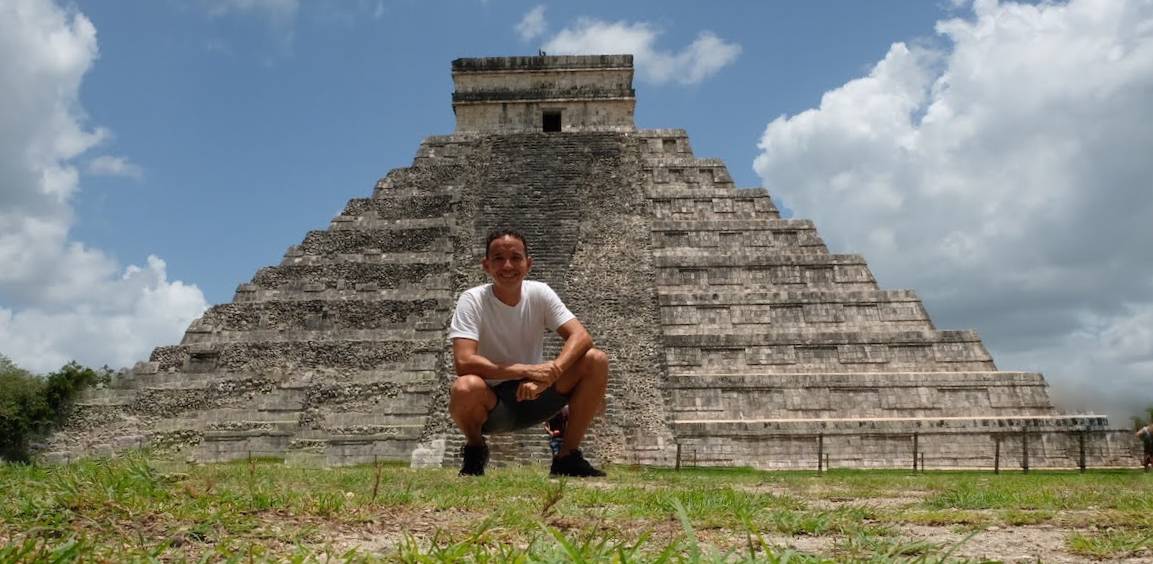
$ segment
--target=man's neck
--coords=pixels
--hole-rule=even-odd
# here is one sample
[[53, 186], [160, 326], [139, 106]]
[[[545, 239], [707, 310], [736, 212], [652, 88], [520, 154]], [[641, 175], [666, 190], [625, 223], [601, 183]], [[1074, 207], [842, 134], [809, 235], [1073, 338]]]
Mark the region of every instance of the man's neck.
[[512, 307], [517, 305], [521, 298], [523, 281], [512, 288], [501, 287], [495, 283], [491, 287], [496, 298], [506, 305]]

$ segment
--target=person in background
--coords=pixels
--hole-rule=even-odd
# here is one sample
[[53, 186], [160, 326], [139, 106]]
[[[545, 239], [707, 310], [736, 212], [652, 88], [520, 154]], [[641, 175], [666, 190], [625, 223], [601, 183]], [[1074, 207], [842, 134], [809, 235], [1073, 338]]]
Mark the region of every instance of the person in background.
[[1136, 436], [1142, 441], [1143, 446], [1142, 465], [1145, 471], [1149, 471], [1153, 464], [1153, 420], [1150, 424], [1140, 429], [1136, 432]]

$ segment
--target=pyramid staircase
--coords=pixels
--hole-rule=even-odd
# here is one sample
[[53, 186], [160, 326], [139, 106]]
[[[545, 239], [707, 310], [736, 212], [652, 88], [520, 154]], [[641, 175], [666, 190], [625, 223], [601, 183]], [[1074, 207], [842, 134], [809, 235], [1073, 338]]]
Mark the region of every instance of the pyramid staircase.
[[1076, 466], [1080, 452], [1080, 432], [1092, 434], [1088, 456], [1098, 464], [1128, 464], [1131, 440], [1109, 429], [1105, 417], [1058, 414], [1053, 407], [1040, 373], [999, 371], [975, 332], [937, 330], [914, 291], [880, 289], [862, 256], [830, 254], [811, 221], [783, 218], [763, 189], [737, 189], [721, 161], [694, 158], [683, 130], [639, 131], [646, 138], [644, 158], [654, 217], [652, 230], [667, 373], [666, 387], [674, 432], [686, 459], [705, 465], [745, 465], [768, 468], [818, 467], [818, 454], [831, 455], [830, 462], [853, 467], [912, 465], [915, 455], [942, 467], [987, 467], [1003, 446], [1005, 460], [1020, 458], [1022, 448], [1030, 449], [1033, 465]]

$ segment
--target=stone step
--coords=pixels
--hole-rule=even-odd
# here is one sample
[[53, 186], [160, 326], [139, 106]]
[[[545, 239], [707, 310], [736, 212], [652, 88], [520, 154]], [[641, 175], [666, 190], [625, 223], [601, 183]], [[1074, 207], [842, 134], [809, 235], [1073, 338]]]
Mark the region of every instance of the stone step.
[[676, 188], [661, 187], [648, 189], [647, 194], [654, 220], [682, 220], [705, 221], [750, 219], [780, 219], [779, 212], [772, 200], [765, 191], [760, 189], [738, 190], [728, 188], [687, 190]]
[[758, 231], [763, 230], [779, 232], [802, 231], [813, 231], [817, 228], [811, 220], [803, 219], [724, 219], [704, 220], [684, 218], [686, 219], [659, 219], [652, 222], [651, 230], [655, 232], [698, 231], [704, 232], [725, 231]]
[[810, 221], [803, 220], [765, 219], [670, 220], [664, 219], [654, 221], [652, 228], [654, 246], [658, 248], [675, 248], [680, 247], [726, 249], [746, 247], [768, 247], [826, 254], [828, 250]]
[[779, 212], [768, 198], [734, 198], [706, 197], [704, 198], [652, 198], [650, 202], [653, 218], [660, 220], [738, 220], [780, 219]]
[[652, 130], [638, 130], [635, 135], [641, 138], [641, 149], [644, 159], [652, 159], [669, 156], [692, 157], [692, 151], [689, 138], [684, 130], [668, 129], [656, 129]]
[[160, 370], [160, 362], [138, 362], [129, 375], [119, 380], [116, 389], [128, 389], [187, 385], [197, 387], [203, 387], [218, 381], [225, 383], [231, 380], [260, 379], [267, 382], [269, 387], [304, 390], [320, 387], [334, 387], [365, 388], [381, 383], [387, 383], [406, 389], [423, 389], [437, 382], [436, 371], [438, 366], [401, 366], [368, 370], [352, 370], [328, 368], [280, 373], [209, 372], [187, 373], [176, 370]]
[[1041, 374], [1018, 372], [879, 372], [868, 374], [855, 373], [753, 374], [677, 374], [666, 379], [671, 411], [676, 419], [720, 420], [765, 417], [776, 419], [802, 419], [862, 417], [915, 417], [1019, 415], [1053, 415], [1053, 408]]
[[678, 253], [676, 249], [662, 249], [660, 254], [654, 253], [654, 262], [657, 269], [657, 281], [660, 292], [700, 292], [700, 287], [737, 286], [742, 288], [799, 291], [805, 290], [872, 291], [877, 289], [875, 280], [865, 261], [857, 255], [831, 255], [739, 252], [706, 254], [698, 251]]
[[977, 344], [981, 342], [976, 332], [971, 330], [873, 331], [829, 331], [824, 329], [788, 328], [766, 333], [751, 335], [714, 335], [668, 336], [663, 340], [667, 347], [689, 346], [706, 347], [747, 346], [765, 346], [783, 344], [806, 346], [816, 346], [854, 344], [902, 344], [911, 346], [945, 344]]
[[[418, 252], [385, 252], [370, 248], [366, 248], [361, 251], [341, 254], [329, 254], [315, 255], [299, 253], [291, 251], [282, 259], [281, 266], [310, 266], [368, 264], [398, 265], [400, 266], [437, 264], [447, 266], [452, 260], [452, 253], [444, 250]], [[445, 243], [442, 247], [449, 246]]]
[[439, 304], [444, 303], [455, 304], [453, 292], [447, 288], [448, 273], [444, 273], [445, 289], [427, 288], [417, 286], [369, 290], [365, 288], [366, 284], [362, 283], [359, 290], [354, 283], [339, 280], [336, 287], [313, 291], [298, 291], [264, 290], [252, 284], [241, 284], [237, 288], [233, 303], [281, 302], [286, 303], [315, 301], [325, 303], [331, 303], [343, 301], [362, 302], [383, 301], [406, 302], [435, 301]]
[[452, 211], [459, 197], [454, 191], [444, 190], [432, 193], [414, 190], [392, 190], [378, 189], [373, 198], [358, 198], [350, 199], [345, 208], [338, 217], [341, 222], [354, 221], [358, 218], [369, 220], [389, 220], [431, 218], [442, 218]]
[[115, 388], [89, 388], [82, 390], [76, 401], [77, 405], [114, 407], [131, 405], [134, 400], [136, 395], [134, 391], [125, 389]]
[[823, 289], [807, 290], [781, 290], [777, 291], [761, 289], [741, 290], [717, 290], [703, 291], [692, 288], [659, 288], [658, 293], [659, 302], [662, 307], [675, 306], [705, 306], [788, 305], [839, 304], [870, 305], [884, 303], [920, 303], [920, 299], [915, 291], [902, 289], [892, 290], [877, 289], [854, 291], [847, 291]]
[[731, 202], [735, 200], [752, 202], [756, 204], [756, 209], [760, 211], [777, 210], [767, 189], [757, 187], [749, 188], [716, 187], [710, 188], [694, 188], [690, 189], [682, 186], [652, 185], [647, 188], [646, 195], [651, 201], [702, 200], [722, 200]]
[[662, 153], [648, 153], [644, 155], [643, 168], [648, 169], [708, 169], [715, 171], [723, 170], [727, 176], [727, 167], [722, 159], [714, 158], [698, 158], [689, 154], [679, 152], [675, 153]]
[[688, 268], [779, 266], [827, 267], [842, 266], [867, 266], [866, 260], [860, 255], [852, 254], [792, 254], [779, 251], [775, 249], [750, 247], [727, 249], [680, 247], [678, 248], [653, 249], [654, 265], [658, 268]]
[[380, 288], [376, 282], [356, 282], [337, 278], [331, 288], [324, 282], [316, 281], [305, 284], [298, 284], [296, 288], [280, 288], [268, 289], [249, 283], [239, 285], [233, 299], [233, 303], [252, 303], [270, 301], [287, 302], [319, 300], [328, 302], [345, 300], [366, 301], [383, 300], [410, 301], [434, 299], [439, 300], [446, 299], [452, 302], [453, 296], [450, 273], [446, 272], [425, 277], [416, 282], [398, 282], [394, 288]]
[[337, 301], [309, 300], [248, 302], [214, 305], [202, 316], [191, 324], [186, 334], [186, 340], [190, 335], [224, 332], [267, 330], [360, 330], [371, 329], [396, 330], [405, 329], [434, 330], [443, 328], [445, 319], [454, 306], [449, 298], [414, 300], [356, 300]]
[[811, 387], [822, 388], [848, 388], [853, 389], [865, 387], [905, 388], [934, 387], [971, 388], [1037, 386], [1047, 386], [1042, 375], [1035, 372], [1003, 371], [932, 372], [922, 371], [890, 372], [860, 373], [853, 372], [833, 373], [825, 372], [786, 374], [764, 373], [726, 373], [722, 372], [694, 373], [670, 372], [666, 378], [667, 389], [702, 389], [739, 390], [782, 389]]
[[949, 372], [997, 370], [991, 357], [973, 331], [890, 331], [832, 332], [808, 328], [744, 334], [724, 334], [664, 335], [667, 367], [674, 372], [710, 373], [720, 371], [739, 373], [758, 372], [787, 373], [829, 372], [879, 372], [910, 371]]
[[362, 226], [361, 229], [312, 230], [306, 235], [301, 244], [290, 247], [285, 254], [285, 259], [314, 255], [353, 254], [360, 255], [373, 255], [388, 253], [452, 252], [450, 233], [448, 226], [411, 228], [377, 228]]
[[197, 448], [194, 456], [197, 461], [207, 463], [235, 461], [250, 458], [282, 457], [286, 454], [292, 435], [292, 433], [259, 431], [222, 431], [218, 432], [205, 433], [200, 444]]
[[468, 167], [453, 163], [446, 163], [430, 166], [420, 166], [419, 164], [409, 167], [394, 168], [376, 183], [374, 197], [380, 194], [393, 194], [397, 191], [426, 190], [444, 190], [448, 187], [459, 186], [462, 178], [470, 172]]
[[[766, 247], [796, 253], [810, 253], [826, 255], [830, 252], [819, 234], [812, 228], [776, 225], [781, 221], [791, 221], [788, 219], [730, 219], [709, 221], [691, 220], [660, 220], [661, 226], [653, 227], [653, 246], [657, 248], [735, 249], [747, 247]], [[715, 224], [702, 228], [700, 224]]]
[[431, 278], [446, 273], [451, 255], [437, 254], [414, 260], [408, 257], [381, 257], [371, 262], [357, 262], [283, 265], [263, 268], [254, 275], [251, 283], [255, 288], [269, 290], [274, 289], [321, 292], [327, 289], [354, 288], [372, 291], [384, 288], [412, 288], [421, 283], [432, 282]]
[[433, 364], [446, 346], [441, 338], [420, 340], [349, 340], [265, 342], [180, 345], [156, 348], [149, 359], [158, 363], [158, 370], [163, 371], [172, 368], [188, 373], [209, 372], [257, 372], [273, 370], [304, 370], [322, 368], [339, 368], [361, 370], [385, 369]]
[[317, 428], [333, 437], [360, 435], [374, 435], [378, 436], [387, 435], [391, 438], [402, 438], [408, 440], [418, 439], [423, 430], [427, 416], [427, 407], [418, 414], [412, 413], [371, 414], [361, 413], [333, 413], [325, 415], [318, 423]]
[[456, 214], [447, 214], [439, 217], [427, 218], [381, 219], [376, 217], [358, 216], [347, 216], [341, 215], [334, 218], [330, 224], [330, 229], [336, 231], [370, 229], [401, 231], [420, 229], [430, 229], [434, 228], [451, 229], [456, 223]]
[[376, 435], [353, 435], [332, 437], [324, 442], [324, 466], [342, 466], [364, 464], [372, 464], [380, 462], [409, 462], [412, 451], [419, 445], [419, 438], [398, 437], [388, 433]]
[[749, 296], [738, 297], [732, 292], [724, 294], [702, 294], [698, 292], [689, 294], [661, 293], [661, 319], [666, 334], [768, 332], [788, 328], [826, 327], [828, 331], [875, 330], [930, 330], [934, 328], [920, 300], [910, 294], [877, 292], [756, 292]]
[[440, 317], [422, 322], [425, 327], [417, 328], [403, 324], [369, 329], [340, 329], [335, 331], [321, 327], [316, 329], [295, 328], [283, 329], [262, 329], [202, 332], [188, 332], [181, 341], [181, 345], [204, 345], [254, 343], [291, 343], [343, 341], [424, 341], [443, 338], [450, 314], [446, 313]]
[[882, 330], [903, 331], [934, 330], [932, 323], [927, 320], [887, 320], [881, 322], [850, 317], [833, 319], [823, 318], [823, 312], [814, 320], [805, 318], [804, 314], [797, 314], [799, 319], [791, 317], [791, 313], [767, 320], [747, 317], [733, 318], [730, 313], [723, 309], [708, 309], [684, 313], [663, 314], [662, 319], [663, 334], [681, 336], [718, 334], [735, 335], [758, 334], [782, 330], [786, 327], [790, 329], [833, 331], [865, 331]]
[[426, 137], [421, 144], [414, 158], [414, 164], [419, 165], [423, 163], [439, 161], [458, 161], [466, 158], [473, 153], [476, 143], [471, 139], [462, 137], [444, 136]]

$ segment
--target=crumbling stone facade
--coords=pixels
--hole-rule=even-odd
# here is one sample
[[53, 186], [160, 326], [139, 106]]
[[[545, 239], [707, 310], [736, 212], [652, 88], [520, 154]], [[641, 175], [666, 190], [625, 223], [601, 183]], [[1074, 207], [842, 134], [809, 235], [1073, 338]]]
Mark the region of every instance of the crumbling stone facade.
[[[460, 59], [453, 62], [455, 134], [425, 138], [411, 166], [388, 172], [368, 198], [352, 200], [327, 230], [311, 232], [276, 265], [262, 269], [238, 288], [233, 303], [214, 306], [190, 326], [181, 344], [157, 349], [127, 377], [83, 399], [69, 428], [54, 437], [50, 458], [111, 451], [146, 444], [208, 462], [251, 456], [282, 456], [291, 463], [348, 464], [389, 458], [424, 465], [454, 464], [461, 439], [446, 415], [448, 383], [453, 376], [445, 326], [458, 293], [485, 280], [479, 266], [486, 231], [509, 226], [526, 233], [535, 262], [533, 277], [550, 283], [590, 330], [613, 362], [606, 411], [594, 424], [586, 449], [592, 457], [627, 463], [674, 465], [678, 452], [696, 464], [784, 468], [815, 467], [821, 454], [834, 454], [839, 466], [906, 466], [920, 455], [933, 467], [987, 467], [997, 452], [1007, 461], [1028, 458], [1032, 466], [1076, 466], [1083, 451], [1090, 464], [1129, 464], [1134, 440], [1098, 415], [1062, 415], [1053, 409], [1041, 374], [999, 371], [975, 332], [937, 330], [913, 291], [880, 289], [861, 256], [830, 254], [810, 220], [782, 219], [764, 189], [737, 189], [722, 161], [695, 157], [683, 130], [639, 130], [634, 127], [631, 56]], [[530, 430], [491, 438], [497, 463], [543, 461], [549, 453], [542, 431]]]

